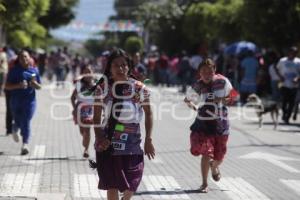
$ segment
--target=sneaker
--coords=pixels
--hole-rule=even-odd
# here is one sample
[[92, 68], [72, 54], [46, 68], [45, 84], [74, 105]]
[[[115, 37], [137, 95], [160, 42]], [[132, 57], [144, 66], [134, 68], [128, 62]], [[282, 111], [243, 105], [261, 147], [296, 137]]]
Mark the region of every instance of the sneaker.
[[12, 135], [13, 139], [15, 142], [19, 142], [19, 136], [17, 132], [13, 132]]
[[21, 149], [21, 155], [27, 155], [29, 153], [28, 146], [27, 144], [23, 144], [22, 148]]

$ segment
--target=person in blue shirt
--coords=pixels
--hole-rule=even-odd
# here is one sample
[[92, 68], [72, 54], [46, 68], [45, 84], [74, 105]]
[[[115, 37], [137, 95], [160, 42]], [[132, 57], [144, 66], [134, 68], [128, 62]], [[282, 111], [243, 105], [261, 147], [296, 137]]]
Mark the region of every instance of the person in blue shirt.
[[21, 155], [26, 155], [29, 153], [28, 146], [30, 134], [30, 123], [35, 111], [36, 107], [36, 96], [35, 89], [41, 89], [39, 72], [36, 67], [31, 66], [31, 58], [29, 54], [26, 50], [21, 50], [18, 56], [17, 61], [8, 74], [5, 86], [5, 89], [10, 91], [11, 96], [10, 103], [12, 114], [15, 121], [16, 128], [13, 134], [13, 138], [17, 143], [19, 140], [17, 132], [20, 128], [23, 144], [21, 150]]
[[242, 80], [241, 78], [240, 88], [241, 102], [242, 104], [246, 103], [247, 98], [250, 94], [255, 93], [256, 93], [257, 89], [256, 78], [257, 80], [257, 72], [259, 68], [259, 63], [257, 59], [255, 57], [253, 52], [252, 51], [248, 51], [247, 53], [247, 57], [242, 60], [241, 64]]

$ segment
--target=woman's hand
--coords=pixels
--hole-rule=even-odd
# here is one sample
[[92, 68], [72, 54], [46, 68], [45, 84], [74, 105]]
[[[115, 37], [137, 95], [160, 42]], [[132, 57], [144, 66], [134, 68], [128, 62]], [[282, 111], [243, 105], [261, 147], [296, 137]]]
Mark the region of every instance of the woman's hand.
[[27, 89], [28, 85], [27, 81], [23, 80], [25, 81], [23, 81], [18, 84], [18, 88], [23, 89]]
[[30, 83], [30, 86], [36, 89], [41, 89], [41, 85], [37, 82], [35, 78], [32, 78], [29, 83]]
[[196, 111], [197, 111], [197, 106], [191, 101], [186, 98], [185, 97], [184, 101], [187, 105], [188, 107]]
[[96, 140], [95, 147], [96, 151], [101, 152], [107, 150], [111, 143], [111, 141], [106, 138], [102, 137], [104, 138], [96, 138]]
[[149, 160], [154, 159], [155, 155], [155, 151], [154, 147], [152, 143], [152, 139], [150, 138], [146, 138], [145, 140], [144, 147], [144, 151], [145, 155], [147, 155]]

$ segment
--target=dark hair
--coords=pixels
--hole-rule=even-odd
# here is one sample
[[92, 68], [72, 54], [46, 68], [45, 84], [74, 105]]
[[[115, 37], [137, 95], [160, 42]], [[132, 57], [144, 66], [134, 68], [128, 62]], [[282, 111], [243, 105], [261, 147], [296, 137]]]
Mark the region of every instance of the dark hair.
[[211, 68], [216, 69], [216, 65], [212, 59], [210, 58], [205, 58], [198, 66], [198, 72], [202, 67], [206, 66], [213, 67]]
[[[133, 62], [132, 60], [125, 51], [119, 48], [115, 49], [109, 54], [105, 70], [103, 75], [107, 77], [109, 85], [110, 84], [114, 83], [111, 77], [111, 67], [113, 60], [120, 57], [124, 57], [126, 60], [129, 68], [128, 75], [129, 76], [135, 79], [136, 79], [131, 73], [131, 72], [133, 68]], [[104, 81], [104, 77], [102, 77], [96, 82], [95, 86], [90, 89], [90, 92], [94, 92], [96, 90], [97, 86], [103, 83]]]
[[133, 66], [132, 60], [127, 53], [123, 50], [119, 48], [118, 49], [114, 49], [109, 55], [108, 57], [106, 66], [104, 74], [108, 79], [111, 83], [112, 82], [111, 77], [111, 66], [114, 59], [121, 57], [125, 58], [125, 59], [127, 63], [129, 68], [128, 75], [129, 76], [130, 76]]
[[21, 63], [20, 62], [20, 58], [21, 54], [25, 53], [25, 52], [29, 54], [30, 57], [30, 54], [27, 49], [24, 48], [20, 50], [17, 52], [17, 57], [14, 63], [14, 65], [20, 65]]
[[83, 73], [85, 69], [91, 69], [92, 71], [92, 67], [90, 65], [87, 64], [83, 65], [80, 69], [80, 74], [82, 74]]

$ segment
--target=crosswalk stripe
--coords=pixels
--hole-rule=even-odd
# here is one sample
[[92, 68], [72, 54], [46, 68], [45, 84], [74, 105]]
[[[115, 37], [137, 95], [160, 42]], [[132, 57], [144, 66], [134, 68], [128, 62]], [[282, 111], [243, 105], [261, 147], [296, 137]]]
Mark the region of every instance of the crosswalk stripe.
[[10, 156], [10, 158], [27, 164], [39, 166], [40, 165], [51, 162], [50, 160], [44, 160], [46, 151], [46, 146], [44, 145], [35, 145], [33, 152], [34, 153], [24, 156]]
[[106, 198], [106, 192], [101, 190], [100, 192], [98, 189], [98, 179], [97, 175], [91, 174], [74, 174], [74, 197], [83, 198]]
[[270, 199], [252, 185], [244, 180], [243, 178], [238, 177], [234, 178], [230, 177], [224, 177], [218, 182], [216, 182], [216, 185], [227, 194], [230, 199], [235, 200], [257, 200], [255, 199], [264, 200], [268, 200]]
[[2, 182], [0, 186], [0, 196], [27, 196], [34, 197], [37, 195], [39, 187], [40, 178], [40, 174], [30, 173], [20, 173], [16, 174], [10, 173], [4, 175]]
[[300, 196], [300, 180], [289, 180], [281, 179], [280, 181], [294, 191]]
[[155, 157], [155, 158], [149, 162], [152, 162], [156, 164], [162, 164], [163, 162], [163, 161], [160, 157], [156, 156]]
[[157, 194], [150, 195], [155, 199], [190, 199], [188, 195], [186, 194], [178, 194], [181, 190], [180, 186], [177, 182], [174, 177], [170, 176], [148, 175], [149, 176], [144, 176], [142, 180], [148, 191], [157, 192]]
[[43, 158], [45, 155], [46, 150], [46, 146], [44, 145], [36, 145], [34, 149], [34, 151], [32, 157], [35, 158]]

